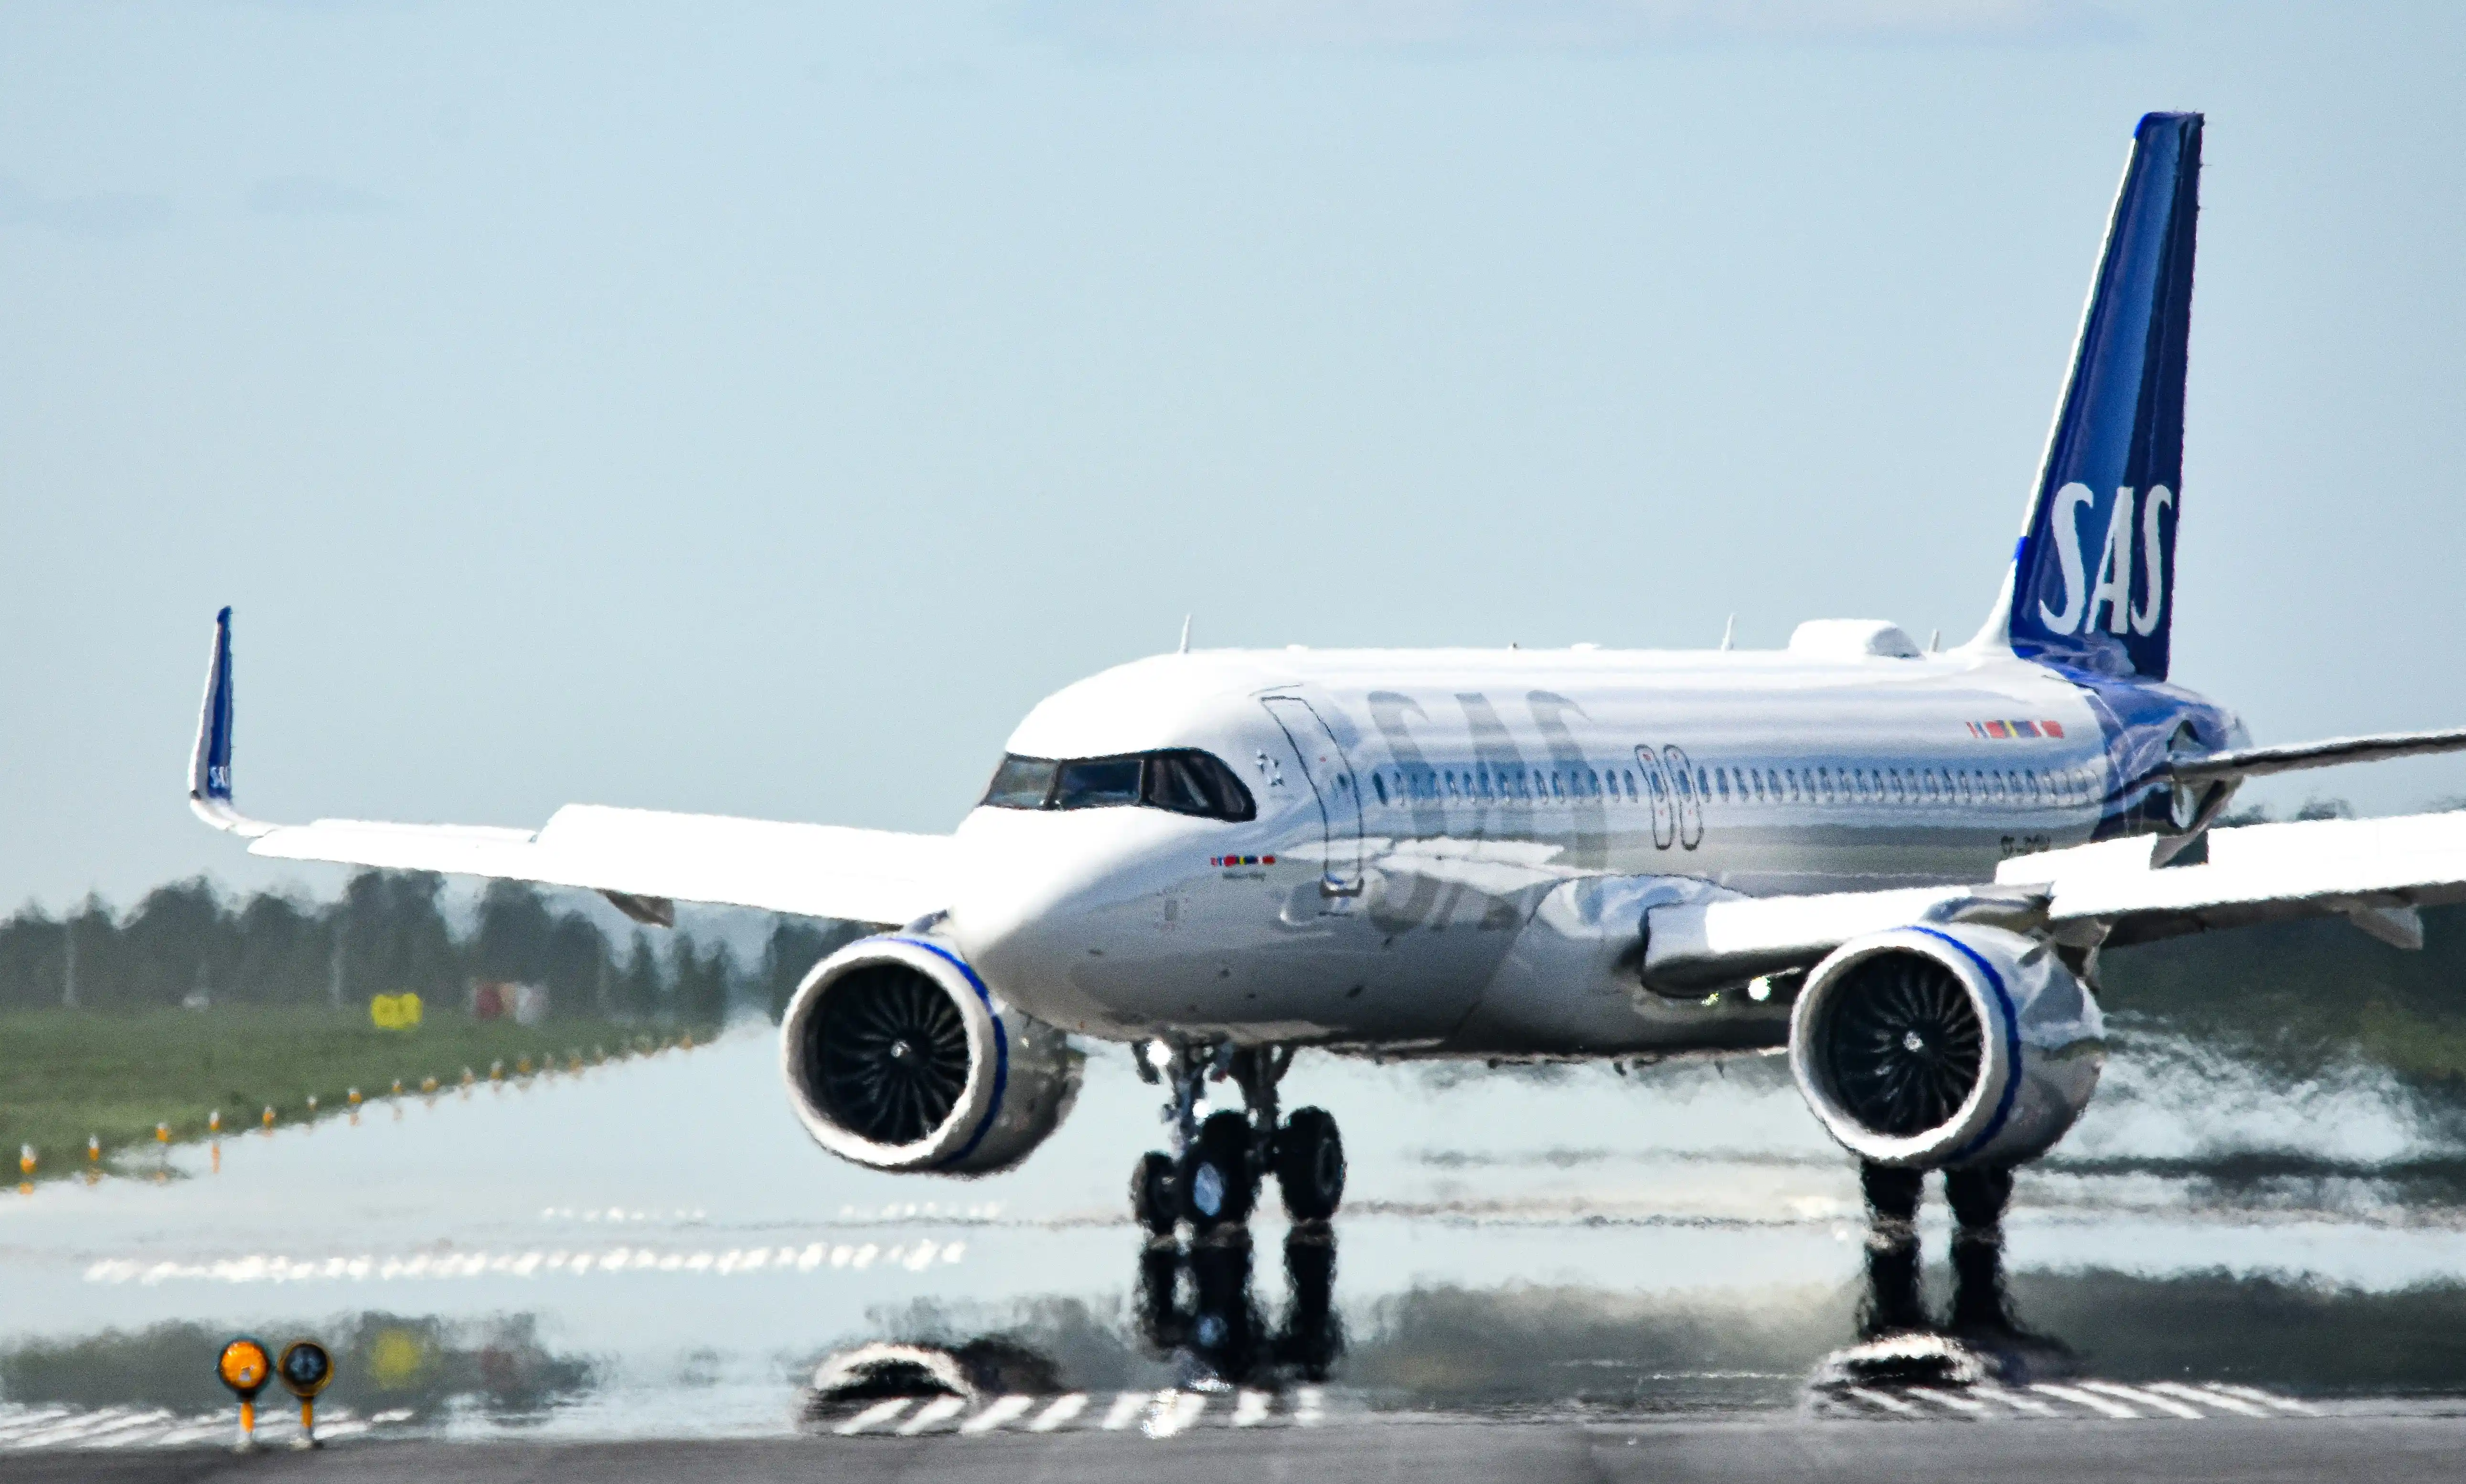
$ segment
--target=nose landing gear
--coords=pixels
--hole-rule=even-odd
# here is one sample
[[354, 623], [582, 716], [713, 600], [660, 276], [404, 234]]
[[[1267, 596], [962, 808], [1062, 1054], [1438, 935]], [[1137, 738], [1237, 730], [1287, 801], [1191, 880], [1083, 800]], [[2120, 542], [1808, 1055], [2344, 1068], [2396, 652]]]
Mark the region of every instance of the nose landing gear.
[[[1130, 1189], [1133, 1216], [1153, 1236], [1168, 1236], [1185, 1219], [1200, 1236], [1222, 1226], [1238, 1228], [1247, 1221], [1266, 1179], [1275, 1179], [1288, 1212], [1297, 1222], [1332, 1217], [1341, 1200], [1346, 1171], [1341, 1140], [1332, 1114], [1309, 1107], [1279, 1122], [1277, 1086], [1291, 1061], [1292, 1047], [1183, 1046], [1155, 1061], [1139, 1047], [1141, 1072], [1152, 1080], [1170, 1081], [1175, 1099], [1164, 1111], [1176, 1133], [1174, 1154], [1152, 1152], [1142, 1157], [1133, 1173]], [[1219, 1111], [1200, 1120], [1197, 1114], [1201, 1083], [1209, 1078], [1233, 1081], [1244, 1095], [1244, 1112]]]

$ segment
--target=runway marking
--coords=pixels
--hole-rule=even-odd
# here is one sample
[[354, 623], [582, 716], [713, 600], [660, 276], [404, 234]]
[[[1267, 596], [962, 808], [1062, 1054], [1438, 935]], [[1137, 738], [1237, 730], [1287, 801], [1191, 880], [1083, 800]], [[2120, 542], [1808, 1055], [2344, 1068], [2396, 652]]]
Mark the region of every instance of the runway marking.
[[965, 1410], [968, 1402], [959, 1396], [944, 1395], [929, 1401], [910, 1417], [894, 1429], [901, 1436], [912, 1436]]
[[319, 1258], [262, 1254], [195, 1262], [104, 1259], [90, 1264], [82, 1274], [87, 1283], [156, 1285], [173, 1280], [204, 1280], [236, 1284], [421, 1279], [501, 1275], [532, 1280], [547, 1272], [576, 1276], [596, 1272], [656, 1271], [723, 1277], [767, 1271], [864, 1270], [876, 1265], [916, 1272], [963, 1261], [967, 1244], [928, 1239], [884, 1250], [870, 1243], [854, 1248], [816, 1242], [803, 1247], [662, 1251], [616, 1247], [598, 1251], [510, 1251], [492, 1253], [428, 1253], [383, 1257], [368, 1253]]
[[1089, 1399], [1086, 1393], [1068, 1393], [1058, 1398], [1028, 1425], [1027, 1430], [1034, 1432], [1050, 1432], [1075, 1419], [1087, 1406]]
[[1177, 1435], [1198, 1422], [1206, 1409], [1208, 1399], [1205, 1394], [1169, 1389], [1155, 1394], [1155, 1404], [1141, 1428], [1150, 1439], [1163, 1439]]
[[2205, 1414], [2181, 1403], [2147, 1390], [2103, 1381], [2084, 1381], [2079, 1383], [2085, 1389], [2094, 1390], [2125, 1402], [2146, 1405], [2181, 1419], [2202, 1420]]
[[1270, 1398], [1267, 1393], [1246, 1388], [1239, 1391], [1236, 1406], [1231, 1418], [1231, 1427], [1244, 1428], [1257, 1425], [1269, 1417]]
[[913, 1398], [893, 1398], [874, 1405], [843, 1422], [834, 1429], [839, 1435], [852, 1436], [889, 1420], [905, 1410]]
[[998, 1398], [977, 1413], [963, 1422], [957, 1430], [964, 1434], [979, 1434], [998, 1428], [1026, 1412], [1036, 1400], [1026, 1395], [1011, 1394]]
[[1872, 1405], [1901, 1414], [1914, 1416], [1922, 1415], [1919, 1408], [1899, 1399], [1881, 1392], [1862, 1387], [1853, 1386], [1846, 1388], [1847, 1393]]
[[[121, 1428], [104, 1429], [88, 1435], [81, 1442], [81, 1446], [93, 1449], [110, 1449], [127, 1446], [146, 1436], [148, 1430], [173, 1419], [173, 1414], [157, 1408]], [[321, 1436], [330, 1429], [320, 1428]], [[367, 1425], [361, 1423], [360, 1428], [364, 1430]]]
[[2208, 1389], [2257, 1403], [2292, 1415], [2306, 1416], [2320, 1416], [2323, 1414], [2320, 1409], [2291, 1399], [2283, 1398], [2254, 1387], [2223, 1383], [2208, 1383]]
[[2267, 1409], [2231, 1396], [2173, 1382], [2161, 1382], [2148, 1384], [2145, 1389], [2155, 1393], [2163, 1393], [2188, 1402], [2194, 1402], [2251, 1417], [2267, 1417], [2271, 1415]]
[[2032, 1386], [2032, 1390], [2087, 1407], [2113, 1419], [2123, 1420], [2138, 1419], [2141, 1414], [2109, 1399], [2069, 1386], [2042, 1383]]
[[[113, 1430], [128, 1424], [132, 1416], [131, 1409], [113, 1405], [94, 1412], [78, 1414], [22, 1434], [11, 1440], [10, 1446], [24, 1449], [75, 1441], [94, 1432]], [[140, 1414], [137, 1419], [141, 1424], [153, 1418]]]
[[1940, 1405], [1971, 1415], [1979, 1415], [1989, 1411], [1986, 1404], [1939, 1388], [1924, 1386], [1911, 1386], [1910, 1392]]
[[21, 1434], [38, 1428], [67, 1414], [70, 1409], [63, 1405], [54, 1405], [37, 1408], [30, 1413], [0, 1426], [0, 1443]]
[[1971, 1387], [1974, 1392], [2020, 1411], [2038, 1416], [2052, 1417], [2059, 1415], [2057, 1409], [2050, 1405], [1996, 1385], [1981, 1383]]
[[1324, 1391], [1317, 1386], [1306, 1386], [1297, 1389], [1297, 1405], [1293, 1415], [1294, 1425], [1302, 1427], [1317, 1426], [1324, 1418]]
[[1153, 1394], [1145, 1392], [1126, 1392], [1119, 1393], [1099, 1426], [1104, 1430], [1121, 1430], [1127, 1428], [1153, 1400]]

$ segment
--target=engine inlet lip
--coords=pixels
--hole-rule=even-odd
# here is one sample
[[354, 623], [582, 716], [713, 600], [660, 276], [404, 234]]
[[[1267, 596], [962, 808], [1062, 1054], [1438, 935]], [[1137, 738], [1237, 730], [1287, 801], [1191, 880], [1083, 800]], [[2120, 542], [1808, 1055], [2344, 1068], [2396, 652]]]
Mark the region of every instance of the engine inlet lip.
[[[1002, 1032], [989, 1001], [962, 960], [934, 944], [904, 936], [886, 935], [858, 940], [831, 955], [807, 973], [781, 1020], [780, 1065], [794, 1113], [810, 1136], [829, 1152], [859, 1165], [885, 1171], [923, 1171], [963, 1158], [980, 1141], [999, 1107], [1007, 1069]], [[937, 1125], [912, 1143], [893, 1144], [877, 1141], [838, 1121], [820, 1086], [811, 1033], [827, 999], [841, 980], [867, 969], [896, 966], [934, 983], [957, 1010], [965, 1026], [971, 1066], [983, 1068], [990, 1075], [972, 1076], [966, 1090]]]
[[[1789, 1055], [1793, 1077], [1810, 1108], [1834, 1139], [1864, 1161], [1890, 1166], [1932, 1168], [1951, 1164], [1980, 1146], [2003, 1122], [2018, 1086], [2018, 1047], [2014, 1014], [2008, 997], [1958, 937], [1912, 926], [1852, 941], [1815, 967], [1792, 1011]], [[1850, 1114], [1834, 1088], [1818, 1039], [1835, 993], [1851, 970], [1871, 957], [1894, 953], [1916, 954], [1947, 969], [1963, 987], [1982, 1032], [1979, 1073], [1966, 1097], [1945, 1123], [1904, 1137], [1879, 1133]]]

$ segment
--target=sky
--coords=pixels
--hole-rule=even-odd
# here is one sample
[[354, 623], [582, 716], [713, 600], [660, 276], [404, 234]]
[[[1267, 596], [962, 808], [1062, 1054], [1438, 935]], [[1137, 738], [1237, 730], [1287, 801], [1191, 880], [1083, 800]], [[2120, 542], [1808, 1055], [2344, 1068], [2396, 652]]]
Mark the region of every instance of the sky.
[[[256, 863], [184, 809], [185, 770], [214, 609], [236, 607], [237, 791], [247, 812], [534, 825], [569, 800], [940, 831], [974, 801], [1016, 720], [1064, 683], [1173, 644], [1187, 613], [1197, 645], [1707, 644], [1778, 645], [1802, 618], [1878, 616], [1959, 641], [1984, 617], [2030, 485], [2134, 119], [2154, 107], [2208, 112], [2179, 571], [2176, 677], [2241, 709], [2258, 741], [2466, 723], [2454, 471], [2466, 464], [2466, 9], [1993, 0], [1267, 0], [506, 6], [404, 0], [16, 4], [0, 11], [0, 907], [134, 897], [174, 877], [333, 891], [339, 871]], [[2466, 792], [2466, 760], [2355, 768], [2248, 791], [2283, 808], [2317, 790], [2387, 813]]]

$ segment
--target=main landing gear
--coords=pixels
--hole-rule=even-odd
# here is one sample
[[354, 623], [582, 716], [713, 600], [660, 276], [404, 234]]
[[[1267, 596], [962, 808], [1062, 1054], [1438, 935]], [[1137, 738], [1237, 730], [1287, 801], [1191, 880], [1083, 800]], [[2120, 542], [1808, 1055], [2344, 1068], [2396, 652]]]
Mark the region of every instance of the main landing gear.
[[[1301, 1109], [1279, 1121], [1277, 1088], [1293, 1056], [1291, 1047], [1245, 1047], [1221, 1045], [1135, 1047], [1142, 1077], [1170, 1086], [1174, 1098], [1162, 1112], [1175, 1130], [1175, 1151], [1145, 1154], [1132, 1173], [1130, 1195], [1134, 1217], [1152, 1235], [1169, 1236], [1186, 1220], [1198, 1235], [1246, 1224], [1266, 1179], [1273, 1175], [1289, 1215], [1297, 1222], [1329, 1219], [1340, 1203], [1346, 1173], [1341, 1141], [1334, 1117], [1316, 1107]], [[1232, 1081], [1243, 1093], [1244, 1110], [1219, 1110], [1200, 1120], [1197, 1112], [1203, 1081]]]

